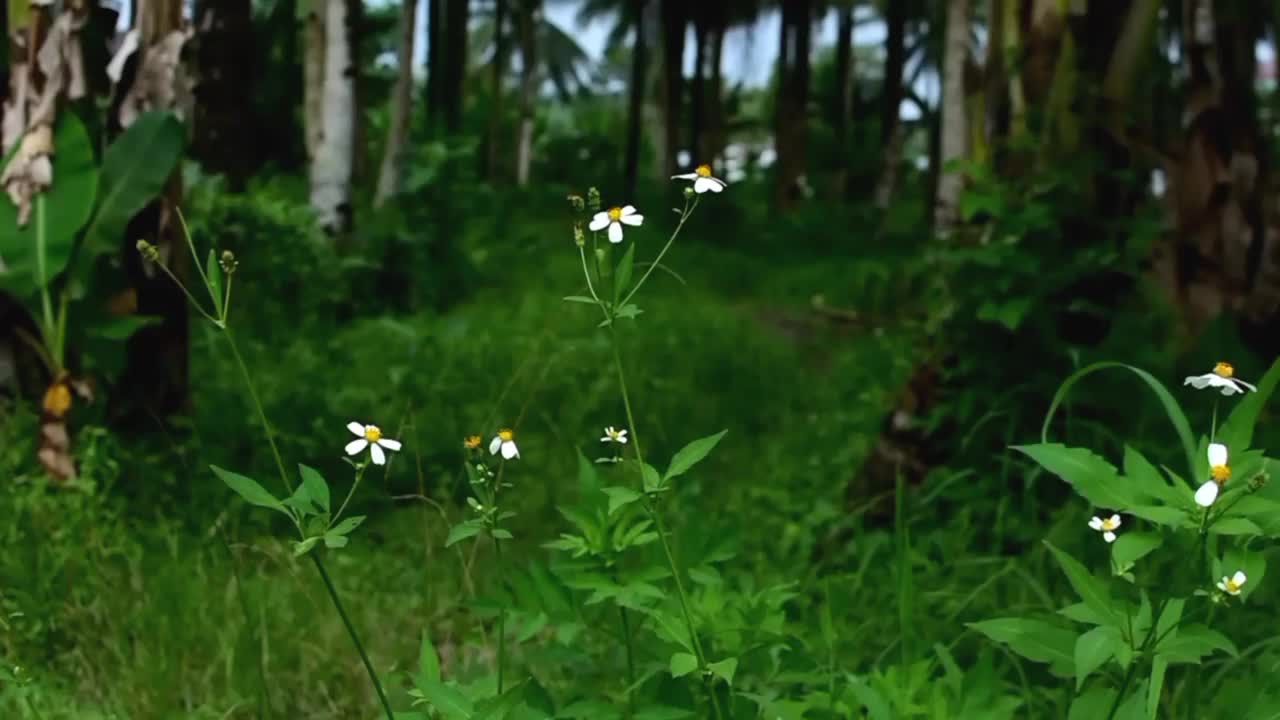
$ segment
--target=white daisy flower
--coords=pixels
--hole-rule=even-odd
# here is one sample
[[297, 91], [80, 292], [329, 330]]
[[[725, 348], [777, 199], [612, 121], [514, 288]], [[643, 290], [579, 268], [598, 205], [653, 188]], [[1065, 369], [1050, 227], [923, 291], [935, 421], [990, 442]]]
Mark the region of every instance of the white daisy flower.
[[1208, 457], [1210, 468], [1210, 479], [1201, 485], [1194, 495], [1196, 503], [1206, 508], [1212, 505], [1218, 497], [1220, 488], [1231, 477], [1231, 470], [1228, 464], [1228, 451], [1226, 446], [1220, 443], [1211, 443], [1208, 447]]
[[1257, 387], [1234, 377], [1234, 369], [1231, 364], [1224, 362], [1218, 362], [1212, 372], [1197, 376], [1188, 376], [1184, 381], [1184, 385], [1190, 385], [1197, 389], [1203, 389], [1207, 387], [1219, 388], [1224, 396], [1229, 396], [1236, 393], [1243, 393], [1247, 391], [1256, 391]]
[[366, 425], [356, 422], [350, 422], [347, 427], [357, 438], [346, 445], [345, 450], [348, 455], [353, 456], [359, 454], [368, 446], [372, 461], [378, 465], [383, 465], [387, 462], [384, 450], [397, 451], [401, 450], [401, 442], [383, 437], [381, 429], [374, 425]]
[[1118, 538], [1114, 531], [1120, 527], [1121, 523], [1121, 518], [1119, 514], [1114, 514], [1108, 518], [1103, 519], [1096, 516], [1092, 517], [1089, 523], [1089, 527], [1097, 531], [1102, 532], [1104, 540], [1108, 543], [1112, 543]]
[[695, 193], [700, 194], [707, 192], [720, 193], [727, 187], [727, 182], [713, 176], [710, 165], [703, 164], [696, 167], [694, 172], [672, 176], [672, 179], [693, 180], [693, 189]]
[[640, 226], [643, 221], [643, 216], [637, 213], [635, 206], [627, 205], [622, 207], [613, 207], [605, 211], [596, 213], [588, 226], [591, 231], [596, 232], [608, 228], [608, 237], [611, 243], [617, 244], [623, 240], [623, 224], [634, 226]]
[[514, 434], [511, 429], [503, 428], [493, 437], [488, 448], [492, 456], [501, 451], [503, 458], [507, 460], [520, 457], [518, 449], [514, 441]]
[[627, 432], [626, 428], [616, 429], [611, 425], [604, 430], [605, 435], [599, 439], [602, 443], [615, 442], [621, 444], [625, 444], [628, 442], [627, 437]]
[[1247, 580], [1246, 574], [1241, 571], [1236, 571], [1233, 576], [1229, 577], [1225, 576], [1217, 583], [1217, 587], [1222, 591], [1233, 596], [1241, 595], [1242, 587]]

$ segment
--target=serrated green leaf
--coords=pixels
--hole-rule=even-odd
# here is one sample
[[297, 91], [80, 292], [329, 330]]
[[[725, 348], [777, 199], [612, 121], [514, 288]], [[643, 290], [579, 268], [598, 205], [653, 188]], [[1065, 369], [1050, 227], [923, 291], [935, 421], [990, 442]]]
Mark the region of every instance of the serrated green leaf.
[[1064, 675], [1073, 672], [1076, 633], [1042, 621], [1024, 618], [1009, 617], [969, 623], [969, 627], [996, 641], [1006, 645], [1016, 653], [1036, 662], [1046, 663]]
[[1235, 657], [1239, 654], [1233, 643], [1224, 634], [1200, 624], [1187, 624], [1179, 627], [1176, 636], [1167, 638], [1157, 646], [1156, 653], [1165, 658], [1168, 663], [1186, 663], [1199, 664], [1202, 657], [1221, 651]]
[[300, 557], [304, 555], [312, 549], [320, 539], [320, 537], [309, 537], [302, 541], [294, 543], [294, 557]]
[[1234, 536], [1238, 535], [1249, 536], [1263, 535], [1262, 529], [1251, 520], [1241, 517], [1230, 517], [1213, 522], [1208, 529], [1209, 534], [1227, 535]]
[[697, 660], [695, 656], [688, 653], [679, 652], [672, 655], [669, 662], [669, 670], [672, 677], [678, 678], [693, 672], [698, 668]]
[[251, 504], [272, 509], [287, 515], [288, 513], [283, 504], [257, 482], [247, 477], [223, 469], [217, 466], [210, 465], [213, 472], [230, 488]]
[[1165, 504], [1177, 504], [1183, 502], [1185, 492], [1171, 485], [1160, 471], [1135, 449], [1126, 445], [1124, 451], [1124, 476], [1145, 496]]
[[416, 685], [419, 681], [426, 682], [440, 682], [441, 676], [439, 657], [428, 632], [424, 630], [421, 635], [419, 654], [418, 670], [414, 678]]
[[306, 489], [308, 497], [324, 512], [330, 512], [330, 492], [326, 482], [317, 470], [302, 464], [298, 465], [302, 482], [301, 487]]
[[1163, 540], [1160, 535], [1153, 533], [1133, 531], [1135, 532], [1123, 532], [1112, 545], [1112, 553], [1113, 561], [1119, 572], [1127, 571], [1134, 563], [1161, 546]]
[[1187, 516], [1184, 511], [1171, 507], [1161, 506], [1133, 505], [1125, 509], [1127, 513], [1160, 525], [1172, 528], [1178, 528], [1185, 525]]
[[343, 520], [332, 527], [329, 532], [336, 535], [347, 535], [359, 526], [367, 517], [359, 514], [358, 516], [351, 516]]
[[1076, 676], [1076, 691], [1080, 690], [1088, 676], [1113, 657], [1117, 648], [1123, 641], [1120, 631], [1114, 627], [1100, 625], [1079, 636], [1076, 641], [1073, 654]]
[[708, 664], [707, 669], [714, 675], [724, 680], [727, 684], [732, 685], [738, 662], [737, 658], [728, 658], [720, 661]]
[[1012, 448], [1033, 459], [1047, 471], [1059, 477], [1072, 486], [1075, 491], [1095, 506], [1118, 509], [1125, 509], [1137, 503], [1138, 497], [1121, 478], [1115, 467], [1086, 448], [1070, 447], [1054, 443], [1016, 446]]
[[1075, 559], [1063, 552], [1047, 541], [1044, 542], [1062, 568], [1072, 586], [1083, 601], [1098, 615], [1107, 619], [1109, 624], [1116, 624], [1116, 612], [1108, 592], [1102, 582], [1093, 576], [1091, 572]]
[[445, 547], [449, 547], [465, 539], [475, 536], [484, 530], [484, 526], [482, 522], [478, 520], [468, 520], [453, 526], [450, 530], [447, 538]]
[[345, 535], [338, 534], [333, 532], [328, 532], [323, 537], [326, 547], [335, 549], [344, 547], [348, 544], [349, 540]]
[[610, 516], [614, 515], [617, 511], [624, 507], [641, 499], [643, 495], [636, 491], [629, 488], [616, 486], [602, 488], [602, 490], [608, 497], [608, 512]]
[[417, 678], [414, 683], [422, 698], [418, 703], [426, 703], [449, 720], [471, 720], [473, 712], [473, 705], [471, 700], [457, 688], [434, 680], [426, 680], [422, 678]]
[[724, 431], [692, 441], [674, 455], [669, 467], [663, 477], [663, 481], [667, 482], [687, 472], [706, 457], [729, 431]]
[[501, 528], [493, 528], [490, 533], [494, 538], [501, 540], [509, 540], [513, 539], [512, 533], [505, 529]]

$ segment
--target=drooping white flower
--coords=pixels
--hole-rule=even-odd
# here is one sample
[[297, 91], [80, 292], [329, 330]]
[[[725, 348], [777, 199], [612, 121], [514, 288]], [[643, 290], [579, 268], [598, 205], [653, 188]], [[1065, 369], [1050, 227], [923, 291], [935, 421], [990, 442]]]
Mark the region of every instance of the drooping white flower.
[[378, 465], [383, 465], [387, 462], [384, 450], [397, 451], [401, 450], [401, 442], [383, 437], [381, 429], [377, 426], [358, 423], [353, 421], [346, 426], [357, 438], [346, 445], [345, 450], [348, 455], [353, 456], [359, 454], [368, 446], [372, 461]]
[[594, 232], [608, 228], [608, 237], [611, 243], [617, 244], [623, 240], [623, 224], [634, 226], [640, 226], [643, 221], [643, 216], [637, 213], [635, 206], [627, 205], [622, 207], [613, 207], [607, 210], [596, 213], [589, 224], [589, 229]]
[[1234, 377], [1234, 368], [1230, 363], [1218, 362], [1212, 372], [1197, 376], [1189, 376], [1184, 380], [1184, 385], [1190, 385], [1197, 389], [1203, 389], [1207, 387], [1218, 388], [1225, 397], [1234, 394], [1257, 390], [1256, 386]]
[[1119, 514], [1114, 514], [1108, 518], [1103, 519], [1096, 516], [1092, 517], [1089, 522], [1089, 527], [1097, 531], [1102, 532], [1104, 540], [1108, 543], [1112, 543], [1118, 538], [1114, 531], [1120, 527], [1121, 523], [1121, 518]]
[[514, 434], [511, 429], [505, 428], [500, 430], [493, 438], [490, 443], [489, 448], [491, 455], [497, 454], [500, 450], [503, 458], [507, 460], [520, 457], [518, 449], [514, 441]]
[[1231, 470], [1228, 464], [1228, 451], [1226, 446], [1220, 443], [1211, 443], [1208, 447], [1208, 457], [1210, 468], [1210, 479], [1203, 483], [1195, 493], [1195, 502], [1203, 507], [1209, 507], [1215, 502], [1219, 494], [1220, 488], [1231, 477]]
[[727, 187], [727, 182], [713, 176], [710, 165], [704, 163], [695, 168], [694, 172], [672, 176], [672, 179], [693, 180], [693, 189], [695, 193], [700, 194], [707, 192], [720, 193]]
[[1241, 595], [1242, 587], [1248, 579], [1243, 571], [1237, 571], [1230, 577], [1225, 576], [1217, 583], [1217, 587], [1224, 592], [1233, 596]]
[[624, 428], [616, 429], [611, 425], [604, 430], [605, 435], [599, 439], [602, 443], [614, 442], [625, 445], [628, 441], [627, 436], [628, 431]]

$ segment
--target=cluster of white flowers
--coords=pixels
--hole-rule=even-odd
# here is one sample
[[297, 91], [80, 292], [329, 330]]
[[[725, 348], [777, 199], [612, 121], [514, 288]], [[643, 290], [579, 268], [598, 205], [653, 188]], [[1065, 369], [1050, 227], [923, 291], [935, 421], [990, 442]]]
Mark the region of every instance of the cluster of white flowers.
[[[615, 244], [621, 243], [624, 236], [623, 225], [637, 227], [643, 224], [644, 218], [633, 205], [616, 206], [596, 213], [588, 225], [588, 229], [594, 232], [606, 230], [609, 241]], [[710, 164], [698, 165], [692, 173], [674, 175], [671, 179], [692, 180], [693, 193], [700, 194], [707, 192], [720, 193], [727, 187], [728, 183], [713, 176]]]

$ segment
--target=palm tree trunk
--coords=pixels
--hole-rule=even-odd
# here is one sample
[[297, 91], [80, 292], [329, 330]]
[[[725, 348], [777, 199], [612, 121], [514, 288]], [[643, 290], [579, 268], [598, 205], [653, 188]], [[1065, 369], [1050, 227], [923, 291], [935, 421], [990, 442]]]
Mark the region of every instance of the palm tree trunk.
[[775, 174], [774, 201], [779, 208], [792, 207], [801, 196], [800, 180], [806, 169], [806, 148], [811, 18], [811, 0], [795, 0], [783, 4], [780, 43], [778, 100], [775, 121], [775, 140], [777, 159]]
[[900, 107], [903, 97], [903, 78], [906, 58], [905, 35], [907, 15], [907, 3], [889, 1], [886, 20], [887, 25], [886, 52], [882, 93], [881, 118], [881, 141], [886, 145], [893, 135], [900, 120]]
[[399, 190], [404, 151], [407, 140], [411, 113], [413, 82], [413, 62], [415, 46], [418, 0], [402, 0], [401, 31], [397, 62], [397, 79], [391, 103], [390, 122], [375, 195], [374, 206], [379, 207], [396, 194]]
[[691, 86], [689, 140], [690, 164], [697, 165], [710, 160], [703, 155], [704, 145], [706, 103], [706, 73], [708, 42], [709, 37], [708, 8], [704, 3], [695, 6], [693, 19], [695, 46], [695, 62]]
[[534, 106], [537, 91], [539, 60], [537, 37], [541, 21], [541, 0], [521, 0], [522, 11], [519, 15], [518, 28], [521, 49], [520, 112], [516, 158], [516, 181], [518, 186], [522, 187], [528, 184], [531, 164], [534, 123]]
[[353, 72], [348, 20], [348, 0], [325, 0], [325, 69], [321, 108], [323, 132], [311, 168], [311, 204], [321, 227], [330, 235], [342, 235], [348, 230], [351, 216], [351, 184], [353, 171], [355, 118]]
[[444, 55], [442, 46], [445, 36], [443, 30], [445, 0], [425, 0], [427, 4], [427, 24], [426, 31], [427, 55], [426, 62], [427, 77], [425, 86], [427, 131], [434, 135], [441, 113], [441, 102], [444, 71]]
[[645, 11], [645, 0], [630, 0], [634, 22], [634, 37], [628, 105], [628, 125], [624, 175], [625, 183], [625, 197], [633, 199], [638, 179], [644, 94], [646, 85], [647, 57]]
[[[969, 13], [969, 0], [949, 0], [947, 12], [943, 73], [943, 86], [941, 108], [941, 146], [940, 169], [945, 168], [950, 161], [964, 157], [967, 137], [966, 98], [964, 78], [965, 66], [968, 57]], [[935, 204], [935, 228], [945, 234], [954, 226], [958, 216], [958, 203], [963, 184], [963, 174], [943, 169], [939, 181]]]
[[485, 176], [491, 181], [495, 180], [499, 174], [498, 167], [500, 163], [500, 141], [503, 116], [504, 98], [503, 83], [507, 70], [507, 41], [506, 24], [508, 12], [508, 0], [495, 0], [494, 29], [494, 50], [491, 85], [491, 93], [486, 148]]
[[447, 74], [443, 100], [446, 128], [450, 134], [460, 132], [465, 96], [463, 87], [467, 71], [468, 53], [467, 49], [469, 29], [469, 0], [449, 0], [445, 22], [446, 38], [446, 58]]
[[850, 134], [853, 97], [855, 92], [853, 47], [854, 9], [852, 2], [837, 7], [838, 22], [836, 56], [836, 87], [837, 99], [832, 126], [834, 131], [838, 166], [832, 178], [831, 196], [837, 199], [844, 199], [849, 193]]
[[254, 79], [251, 64], [254, 55], [250, 0], [231, 0], [217, 3], [204, 0], [198, 6], [197, 26], [202, 28], [195, 59], [200, 79], [196, 89], [196, 114], [194, 120], [193, 153], [207, 169], [224, 174], [232, 191], [241, 191], [257, 163], [252, 130], [256, 123], [250, 115], [252, 108], [244, 99], [253, 95]]
[[325, 40], [325, 4], [319, 0], [307, 3], [307, 10], [303, 20], [303, 40], [304, 50], [303, 65], [304, 129], [308, 159], [314, 161], [323, 133], [323, 114], [322, 109], [324, 82]]
[[684, 90], [683, 60], [687, 14], [685, 0], [661, 0], [661, 10], [663, 34], [663, 96], [664, 124], [663, 176], [675, 174], [678, 168], [678, 154], [681, 147], [680, 132]]

